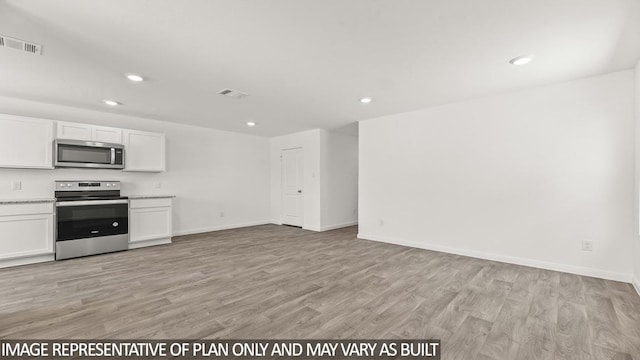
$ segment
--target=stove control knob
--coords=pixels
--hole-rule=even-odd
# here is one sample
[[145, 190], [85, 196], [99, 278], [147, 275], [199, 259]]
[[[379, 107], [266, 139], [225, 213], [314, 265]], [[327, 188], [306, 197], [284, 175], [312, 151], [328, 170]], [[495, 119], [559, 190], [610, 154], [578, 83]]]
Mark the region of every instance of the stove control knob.
[[112, 225], [114, 227], [118, 227], [119, 225], [119, 223], [117, 222], [113, 222]]
[[66, 185], [64, 184], [59, 184], [60, 187], [64, 187]]
[[69, 183], [68, 182], [67, 187], [71, 187], [73, 185]]
[[117, 187], [116, 186], [115, 182], [114, 184], [112, 184], [113, 187]]
[[106, 184], [107, 187], [110, 187], [112, 185], [110, 184]]

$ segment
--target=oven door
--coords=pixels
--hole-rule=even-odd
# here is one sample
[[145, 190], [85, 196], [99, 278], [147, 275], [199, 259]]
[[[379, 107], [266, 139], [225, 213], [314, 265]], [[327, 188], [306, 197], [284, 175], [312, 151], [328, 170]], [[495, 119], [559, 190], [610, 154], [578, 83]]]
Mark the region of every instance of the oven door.
[[128, 202], [125, 198], [120, 200], [99, 200], [77, 201], [60, 201], [56, 203], [56, 241], [61, 241], [117, 235], [128, 234], [129, 227], [128, 218]]

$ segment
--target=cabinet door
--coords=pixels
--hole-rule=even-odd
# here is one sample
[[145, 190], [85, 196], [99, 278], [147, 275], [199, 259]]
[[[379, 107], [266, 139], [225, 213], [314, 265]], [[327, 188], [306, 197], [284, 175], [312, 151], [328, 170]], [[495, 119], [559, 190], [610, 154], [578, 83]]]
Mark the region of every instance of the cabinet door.
[[36, 214], [34, 215], [4, 216], [0, 216], [0, 248], [0, 259], [14, 258], [27, 256], [53, 253], [53, 214]]
[[160, 208], [138, 208], [130, 210], [130, 242], [133, 243], [143, 241], [167, 238], [171, 238], [172, 234], [172, 214], [171, 207], [162, 207]]
[[53, 169], [53, 121], [40, 119], [0, 114], [0, 167], [17, 168], [36, 168]]
[[117, 128], [98, 126], [93, 126], [92, 131], [92, 141], [111, 143], [122, 144], [122, 130]]
[[57, 122], [57, 139], [67, 139], [88, 141], [92, 141], [92, 126], [87, 124], [76, 123], [66, 122]]
[[160, 172], [165, 171], [165, 134], [131, 130], [124, 130], [123, 135], [125, 150], [125, 171], [156, 172]]

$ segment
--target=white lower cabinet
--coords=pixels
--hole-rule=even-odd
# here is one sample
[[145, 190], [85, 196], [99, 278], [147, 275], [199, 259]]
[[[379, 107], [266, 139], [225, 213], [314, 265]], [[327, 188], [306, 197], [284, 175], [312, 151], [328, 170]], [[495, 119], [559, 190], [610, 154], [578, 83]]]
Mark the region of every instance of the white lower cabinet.
[[172, 198], [150, 198], [136, 199], [134, 198], [130, 200], [130, 215], [129, 219], [130, 227], [130, 249], [147, 246], [171, 243], [172, 231]]
[[44, 203], [18, 203], [0, 204], [0, 267], [12, 266], [38, 262], [54, 260], [54, 230], [53, 201]]

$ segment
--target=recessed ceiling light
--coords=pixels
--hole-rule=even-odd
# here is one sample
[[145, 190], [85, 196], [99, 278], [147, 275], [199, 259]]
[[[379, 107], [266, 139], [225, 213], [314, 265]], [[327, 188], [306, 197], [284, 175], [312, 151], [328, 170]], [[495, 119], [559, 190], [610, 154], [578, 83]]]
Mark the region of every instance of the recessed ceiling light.
[[533, 57], [533, 55], [522, 55], [524, 56], [519, 56], [514, 58], [509, 61], [512, 65], [523, 65], [527, 64], [532, 61]]
[[103, 100], [103, 102], [107, 105], [112, 106], [116, 106], [121, 105], [121, 103], [117, 101], [108, 99]]
[[363, 103], [367, 104], [372, 102], [372, 99], [368, 97], [364, 97], [360, 99], [360, 102]]
[[252, 121], [248, 121], [246, 124], [247, 126], [252, 127], [256, 126], [256, 123]]
[[144, 78], [142, 76], [135, 74], [128, 73], [130, 74], [125, 74], [126, 78], [133, 82], [140, 82], [144, 81]]

